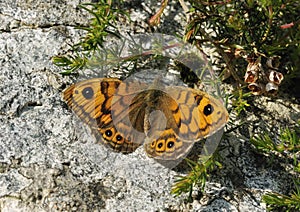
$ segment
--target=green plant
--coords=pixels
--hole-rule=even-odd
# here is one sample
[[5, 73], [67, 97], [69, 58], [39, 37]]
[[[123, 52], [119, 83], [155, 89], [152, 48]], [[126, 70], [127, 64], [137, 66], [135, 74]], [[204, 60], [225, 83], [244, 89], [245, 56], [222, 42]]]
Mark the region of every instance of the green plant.
[[77, 70], [82, 68], [86, 65], [87, 59], [93, 55], [95, 51], [101, 49], [105, 40], [108, 35], [112, 35], [119, 38], [119, 33], [115, 26], [117, 19], [120, 15], [127, 15], [125, 12], [115, 7], [111, 0], [102, 0], [97, 3], [87, 3], [79, 5], [79, 9], [80, 8], [87, 11], [92, 17], [90, 20], [90, 26], [81, 26], [77, 28], [81, 29], [86, 31], [86, 35], [80, 41], [80, 42], [72, 46], [72, 51], [75, 52], [76, 56], [70, 55], [65, 55], [53, 57], [53, 63], [58, 66], [64, 68], [64, 72], [61, 74], [68, 74], [72, 73]]
[[232, 105], [237, 113], [238, 116], [241, 112], [246, 110], [247, 109], [245, 108], [250, 106], [247, 100], [247, 98], [251, 96], [251, 94], [250, 92], [246, 93], [243, 93], [243, 89], [242, 88], [238, 88], [237, 90], [233, 92], [233, 93], [229, 98], [233, 99], [232, 100]]
[[272, 157], [280, 156], [281, 158], [285, 158], [290, 161], [292, 161], [290, 164], [292, 165], [295, 172], [299, 174], [295, 178], [295, 190], [290, 192], [290, 196], [276, 193], [269, 193], [263, 196], [263, 201], [268, 204], [268, 209], [271, 210], [280, 208], [286, 211], [291, 211], [300, 210], [300, 180], [299, 176], [300, 172], [300, 164], [299, 160], [300, 146], [300, 121], [297, 126], [293, 129], [288, 128], [282, 129], [280, 135], [278, 139], [280, 141], [276, 142], [269, 135], [265, 133], [260, 136], [256, 136], [251, 139], [251, 143], [259, 150], [266, 153], [274, 155]]
[[81, 55], [80, 56], [78, 52], [76, 56], [69, 55], [57, 56], [56, 56], [52, 58], [53, 63], [57, 66], [62, 68], [65, 70], [60, 74], [67, 75], [68, 75], [81, 68], [85, 67], [87, 61], [87, 57], [83, 54]]
[[187, 162], [191, 169], [191, 171], [185, 176], [179, 176], [172, 188], [172, 189], [171, 193], [177, 196], [181, 195], [183, 193], [189, 193], [189, 198], [187, 199], [191, 200], [191, 196], [193, 189], [193, 187], [197, 185], [198, 186], [203, 190], [207, 179], [209, 176], [209, 172], [210, 172], [215, 169], [216, 166], [221, 167], [222, 165], [218, 162], [214, 156], [207, 158], [207, 160], [203, 160], [199, 159], [198, 162], [192, 161], [188, 159], [186, 159]]
[[277, 209], [281, 211], [299, 211], [300, 209], [300, 187], [299, 182], [295, 182], [295, 190], [290, 196], [277, 193], [269, 193], [263, 196], [262, 201], [268, 204], [268, 210], [273, 210]]
[[279, 141], [275, 142], [267, 133], [261, 134], [263, 135], [258, 135], [254, 137], [250, 140], [251, 142], [258, 150], [269, 153], [272, 151], [283, 156], [289, 154], [289, 155], [299, 153], [300, 151], [300, 128], [299, 123], [295, 129], [285, 128], [286, 129], [281, 129], [280, 132]]
[[[297, 12], [300, 7], [298, 1], [294, 0], [283, 2], [280, 0], [258, 1], [254, 0], [240, 1], [206, 1], [208, 2], [190, 0], [192, 7], [192, 17], [186, 31], [185, 39], [195, 43], [196, 44], [205, 42], [209, 42], [214, 45], [222, 55], [228, 55], [223, 59], [229, 69], [233, 67], [228, 64], [234, 62], [234, 65], [238, 65], [235, 54], [242, 52], [247, 55], [254, 53], [257, 55], [264, 55], [268, 56], [276, 54], [282, 55], [290, 46], [299, 47], [300, 34], [296, 27], [299, 22]], [[282, 27], [288, 23], [294, 23], [288, 28]], [[238, 70], [244, 70], [244, 68]]]

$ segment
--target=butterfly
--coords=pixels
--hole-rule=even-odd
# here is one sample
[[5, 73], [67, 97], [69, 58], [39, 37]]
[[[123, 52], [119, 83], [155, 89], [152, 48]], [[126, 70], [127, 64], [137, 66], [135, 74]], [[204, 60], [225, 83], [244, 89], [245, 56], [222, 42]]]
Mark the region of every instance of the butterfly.
[[143, 145], [148, 156], [160, 160], [176, 160], [185, 157], [196, 141], [198, 141], [214, 133], [223, 127], [228, 120], [228, 113], [221, 101], [213, 97], [202, 91], [182, 86], [153, 86], [136, 80], [130, 81], [122, 81], [118, 79], [110, 78], [92, 78], [74, 84], [67, 88], [63, 93], [63, 99], [79, 118], [89, 126], [92, 132], [96, 136], [97, 143], [101, 143], [117, 152], [130, 153], [136, 150], [139, 146]]

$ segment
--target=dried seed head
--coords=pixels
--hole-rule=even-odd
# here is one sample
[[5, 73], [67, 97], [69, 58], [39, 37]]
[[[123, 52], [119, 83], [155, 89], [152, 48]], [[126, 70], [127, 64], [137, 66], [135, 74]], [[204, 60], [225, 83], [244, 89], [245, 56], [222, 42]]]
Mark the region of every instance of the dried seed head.
[[244, 78], [244, 81], [247, 83], [255, 83], [257, 81], [259, 74], [262, 70], [262, 66], [260, 60], [260, 58], [259, 58], [255, 60], [248, 59], [248, 64]]
[[254, 83], [252, 83], [248, 85], [248, 88], [252, 91], [253, 95], [259, 95], [263, 93], [264, 89], [264, 85], [262, 84]]
[[268, 58], [266, 64], [268, 67], [268, 68], [273, 69], [278, 69], [278, 68], [280, 64], [280, 56], [275, 56]]
[[282, 73], [275, 71], [271, 71], [268, 76], [268, 78], [270, 82], [275, 84], [278, 85], [280, 84], [283, 79], [284, 78]]
[[246, 73], [244, 77], [245, 79], [243, 80], [247, 83], [255, 83], [258, 78], [258, 73], [255, 71], [246, 71]]
[[269, 82], [268, 84], [267, 82], [266, 88], [266, 92], [270, 94], [275, 95], [277, 93], [278, 89], [278, 85], [275, 84], [271, 82]]
[[262, 69], [262, 67], [261, 63], [259, 59], [258, 59], [254, 62], [249, 62], [247, 67], [246, 71], [251, 71], [259, 73]]

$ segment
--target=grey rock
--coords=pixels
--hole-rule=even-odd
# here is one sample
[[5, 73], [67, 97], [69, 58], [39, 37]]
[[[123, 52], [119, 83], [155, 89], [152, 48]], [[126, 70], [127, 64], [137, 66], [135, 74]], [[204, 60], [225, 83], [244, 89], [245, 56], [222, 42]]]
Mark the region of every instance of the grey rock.
[[[256, 157], [245, 140], [249, 138], [249, 134], [260, 132], [246, 128], [245, 131], [236, 133], [221, 143], [225, 148], [220, 152], [224, 159], [225, 168], [212, 176], [205, 189], [206, 197], [199, 198], [200, 189], [196, 187], [193, 191], [196, 193], [193, 204], [184, 202], [186, 196], [174, 197], [169, 192], [177, 174], [184, 174], [187, 170], [170, 170], [146, 156], [142, 147], [132, 154], [126, 155], [111, 152], [101, 145], [97, 145], [88, 128], [80, 122], [61, 99], [61, 93], [64, 86], [75, 81], [70, 77], [64, 77], [59, 74], [60, 70], [52, 64], [51, 58], [56, 55], [69, 49], [69, 43], [76, 43], [83, 32], [74, 28], [78, 24], [87, 24], [87, 14], [83, 11], [75, 8], [80, 1], [15, 1], [2, 0], [0, 4], [0, 146], [0, 211], [158, 211], [174, 210], [179, 211], [214, 211], [222, 208], [223, 211], [265, 211], [266, 207], [261, 202], [261, 197], [267, 190], [282, 191], [288, 176], [282, 176], [283, 170], [275, 171], [269, 168], [256, 165]], [[299, 118], [299, 105], [283, 105], [278, 109], [275, 104], [264, 104], [256, 103], [258, 107], [271, 108], [277, 121], [281, 119], [281, 111], [289, 111], [284, 114], [284, 121], [292, 122]], [[173, 19], [162, 20], [162, 24], [169, 28], [180, 23], [183, 13], [178, 11], [178, 6], [172, 3], [170, 9]], [[133, 12], [135, 22], [140, 17], [148, 18], [147, 7], [152, 4], [148, 1], [143, 4], [144, 11], [138, 7]], [[262, 123], [271, 128], [270, 118], [266, 115], [262, 119], [249, 115], [259, 127]], [[144, 25], [146, 20], [142, 20], [143, 24], [136, 27], [136, 32], [146, 32]], [[123, 31], [131, 31], [133, 26], [126, 26]], [[156, 7], [149, 9], [155, 11]]]
[[0, 188], [0, 197], [3, 197], [9, 195], [13, 196], [20, 192], [21, 190], [28, 186], [33, 181], [26, 178], [22, 175], [15, 169], [12, 169], [12, 170], [5, 173], [0, 176], [0, 183], [1, 181]]

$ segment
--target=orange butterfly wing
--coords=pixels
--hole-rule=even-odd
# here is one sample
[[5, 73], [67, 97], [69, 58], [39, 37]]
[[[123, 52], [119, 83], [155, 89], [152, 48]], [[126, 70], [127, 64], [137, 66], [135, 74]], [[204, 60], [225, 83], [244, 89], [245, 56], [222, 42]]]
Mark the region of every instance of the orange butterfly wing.
[[[77, 83], [72, 85], [63, 92], [63, 99], [79, 118], [89, 125], [97, 140], [116, 151], [126, 153], [132, 152], [141, 145], [141, 142], [134, 142], [131, 138], [130, 133], [130, 129], [120, 123], [119, 128], [124, 128], [123, 133], [119, 132], [112, 119], [112, 100], [117, 89], [122, 81], [117, 79], [99, 78], [94, 78]], [[116, 111], [122, 111], [125, 106], [121, 105], [114, 106]], [[125, 135], [126, 129], [129, 131]]]
[[196, 140], [197, 141], [207, 137], [222, 128], [228, 120], [228, 115], [227, 111], [223, 105], [222, 102], [202, 91], [184, 87], [172, 87], [168, 87], [165, 91], [166, 93], [160, 97], [161, 101], [157, 110], [162, 110], [165, 115], [172, 113], [172, 118], [167, 115], [167, 124], [165, 130], [157, 132], [158, 131], [153, 132], [148, 135], [148, 140], [145, 145], [145, 149], [149, 156], [159, 160], [176, 160], [186, 156]]

